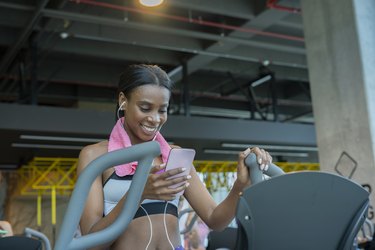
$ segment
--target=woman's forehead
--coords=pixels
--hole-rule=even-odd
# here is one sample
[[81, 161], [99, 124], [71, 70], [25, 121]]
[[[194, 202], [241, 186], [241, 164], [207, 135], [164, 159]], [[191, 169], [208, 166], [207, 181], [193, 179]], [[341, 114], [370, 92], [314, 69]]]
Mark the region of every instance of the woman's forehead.
[[166, 88], [162, 86], [147, 84], [148, 85], [143, 85], [139, 87], [138, 87], [132, 92], [131, 96], [132, 98], [141, 99], [153, 100], [156, 99], [168, 102], [170, 97], [170, 91]]

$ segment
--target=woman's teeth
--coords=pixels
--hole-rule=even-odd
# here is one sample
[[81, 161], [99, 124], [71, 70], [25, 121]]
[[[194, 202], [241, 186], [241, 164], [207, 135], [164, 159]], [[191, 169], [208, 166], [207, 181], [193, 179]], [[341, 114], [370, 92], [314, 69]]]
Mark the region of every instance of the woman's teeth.
[[150, 127], [143, 125], [142, 126], [146, 131], [151, 132], [155, 132], [157, 128], [158, 127]]

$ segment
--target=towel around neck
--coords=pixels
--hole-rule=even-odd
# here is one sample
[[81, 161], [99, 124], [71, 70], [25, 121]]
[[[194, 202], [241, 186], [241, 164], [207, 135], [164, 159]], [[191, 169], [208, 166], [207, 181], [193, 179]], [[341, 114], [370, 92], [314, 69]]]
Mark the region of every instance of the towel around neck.
[[[108, 148], [108, 152], [132, 146], [130, 139], [128, 135], [123, 126], [124, 119], [122, 116], [116, 123], [111, 132], [109, 140]], [[138, 164], [138, 162], [130, 162], [132, 163], [127, 163], [113, 167], [115, 168], [116, 175], [120, 176], [120, 177], [128, 175], [132, 175], [134, 174]], [[157, 132], [155, 139], [160, 145], [161, 153], [163, 164], [167, 161], [170, 149], [171, 149], [169, 145], [160, 132]]]

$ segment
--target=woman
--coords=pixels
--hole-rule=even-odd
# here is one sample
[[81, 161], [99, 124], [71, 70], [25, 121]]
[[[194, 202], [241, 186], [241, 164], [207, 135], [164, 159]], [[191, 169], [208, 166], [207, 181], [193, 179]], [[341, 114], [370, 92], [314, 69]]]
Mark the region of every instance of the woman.
[[[110, 151], [148, 141], [155, 140], [161, 145], [161, 155], [155, 159], [142, 195], [142, 202], [135, 217], [128, 227], [116, 241], [97, 247], [96, 249], [168, 249], [183, 249], [181, 245], [178, 224], [177, 207], [179, 198], [175, 195], [183, 190], [185, 197], [191, 206], [203, 221], [213, 230], [222, 230], [231, 222], [235, 215], [236, 209], [236, 204], [241, 193], [250, 183], [248, 170], [244, 164], [244, 160], [251, 151], [255, 153], [262, 167], [267, 167], [272, 159], [268, 153], [257, 148], [247, 149], [239, 154], [238, 160], [237, 177], [232, 189], [224, 201], [217, 205], [199, 178], [193, 167], [189, 175], [176, 178], [167, 178], [182, 172], [182, 168], [163, 172], [170, 147], [159, 132], [160, 129], [167, 120], [167, 113], [171, 92], [171, 82], [166, 73], [157, 66], [149, 65], [131, 65], [120, 77], [117, 114], [120, 118], [113, 129], [109, 140], [85, 147], [80, 153], [78, 167], [78, 175], [94, 159]], [[126, 193], [137, 165], [137, 163], [130, 163], [108, 169], [95, 180], [90, 190], [80, 223], [82, 234], [86, 234], [102, 230], [115, 221], [123, 206], [126, 197]], [[176, 188], [170, 188], [171, 184], [181, 184]]]

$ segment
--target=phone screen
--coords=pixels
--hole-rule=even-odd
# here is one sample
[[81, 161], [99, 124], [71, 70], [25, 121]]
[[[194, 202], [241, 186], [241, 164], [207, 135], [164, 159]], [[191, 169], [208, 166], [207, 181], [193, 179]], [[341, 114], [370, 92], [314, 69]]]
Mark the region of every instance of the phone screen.
[[[186, 168], [186, 170], [172, 177], [172, 178], [176, 178], [181, 176], [185, 176], [189, 174], [192, 166], [193, 166], [193, 162], [195, 155], [195, 151], [194, 149], [182, 148], [172, 148], [170, 151], [166, 166], [166, 171], [177, 168], [182, 168], [182, 167]], [[179, 184], [175, 184], [171, 186], [171, 188], [175, 188], [181, 185]]]

